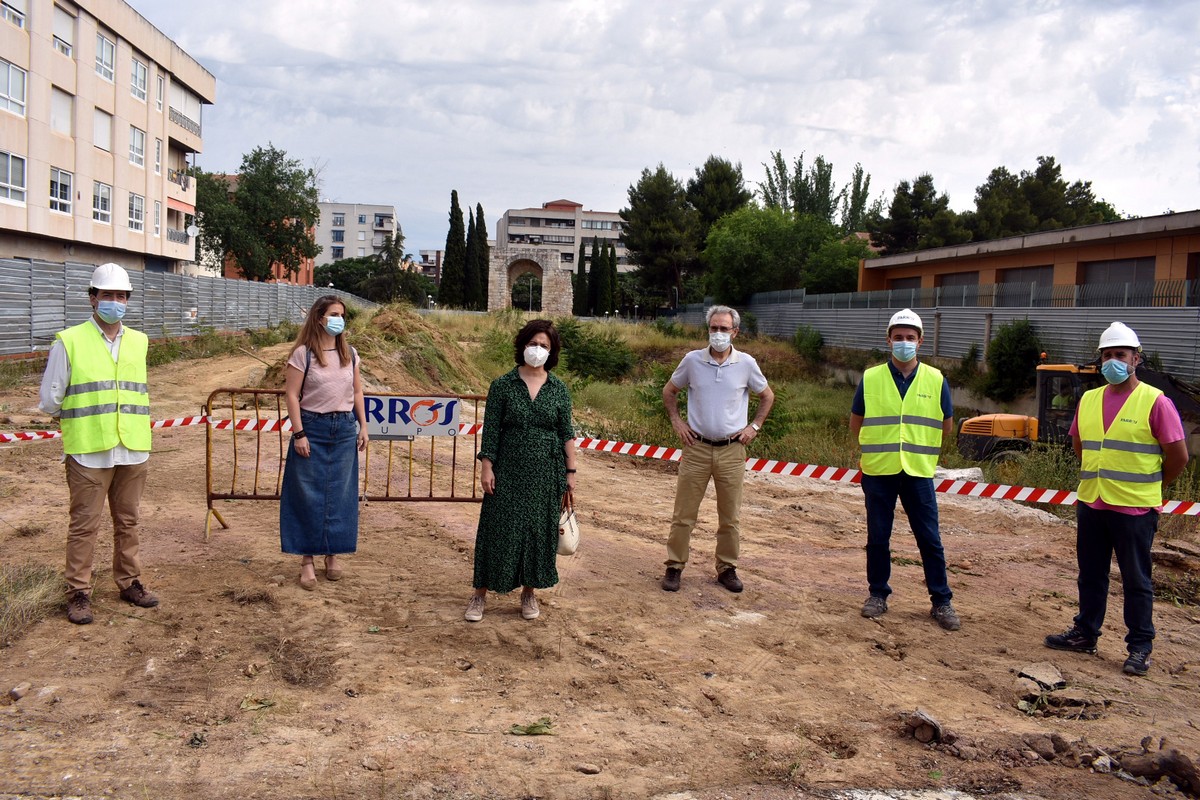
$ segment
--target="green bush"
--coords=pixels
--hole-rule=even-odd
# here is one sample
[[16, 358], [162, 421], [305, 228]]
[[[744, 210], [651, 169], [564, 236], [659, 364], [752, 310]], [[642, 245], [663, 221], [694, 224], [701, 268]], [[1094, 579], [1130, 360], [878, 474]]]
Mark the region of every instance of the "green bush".
[[632, 349], [621, 337], [615, 328], [608, 327], [597, 333], [580, 324], [577, 331], [572, 331], [570, 349], [564, 341], [562, 355], [568, 369], [577, 375], [587, 379], [614, 382], [628, 375], [633, 369], [636, 362]]
[[758, 319], [756, 314], [748, 311], [740, 312], [740, 335], [749, 338], [755, 338], [758, 334]]
[[973, 342], [958, 364], [947, 372], [947, 376], [953, 385], [963, 387], [979, 393], [983, 392], [986, 375], [979, 370], [979, 357], [980, 347], [977, 342]]
[[678, 322], [672, 317], [658, 317], [653, 320], [651, 327], [656, 331], [666, 336], [673, 338], [687, 339], [692, 338], [689, 332]]
[[792, 340], [792, 344], [797, 353], [811, 364], [818, 364], [822, 362], [824, 342], [823, 337], [819, 330], [806, 324], [801, 324], [796, 330]]
[[1001, 402], [1011, 401], [1024, 392], [1034, 387], [1036, 382], [1036, 370], [1042, 347], [1032, 324], [1027, 320], [1015, 320], [999, 327], [987, 351], [987, 360], [989, 372], [984, 389], [986, 396]]

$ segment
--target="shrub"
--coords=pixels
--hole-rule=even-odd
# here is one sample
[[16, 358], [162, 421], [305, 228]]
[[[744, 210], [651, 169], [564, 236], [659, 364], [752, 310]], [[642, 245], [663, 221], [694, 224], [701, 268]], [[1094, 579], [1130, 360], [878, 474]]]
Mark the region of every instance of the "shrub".
[[651, 323], [651, 327], [658, 332], [666, 336], [673, 338], [685, 339], [692, 338], [689, 332], [678, 322], [672, 317], [658, 317]]
[[572, 332], [572, 343], [569, 350], [564, 341], [562, 356], [569, 370], [579, 376], [588, 379], [615, 382], [628, 375], [636, 364], [633, 351], [614, 328], [608, 327], [597, 334], [580, 325], [577, 332]]
[[973, 342], [958, 364], [948, 372], [947, 376], [952, 384], [980, 393], [984, 389], [983, 385], [986, 377], [979, 369], [979, 357], [980, 347], [977, 342]]
[[740, 335], [750, 338], [755, 338], [758, 334], [758, 322], [757, 315], [748, 311], [740, 312]]
[[821, 363], [823, 354], [824, 340], [819, 330], [806, 324], [801, 324], [796, 330], [792, 340], [793, 347], [799, 355], [811, 364]]
[[1022, 393], [1034, 387], [1036, 380], [1036, 369], [1042, 348], [1033, 326], [1028, 320], [1015, 320], [999, 327], [987, 351], [987, 360], [989, 372], [985, 387], [985, 395], [1003, 403], [1012, 400]]

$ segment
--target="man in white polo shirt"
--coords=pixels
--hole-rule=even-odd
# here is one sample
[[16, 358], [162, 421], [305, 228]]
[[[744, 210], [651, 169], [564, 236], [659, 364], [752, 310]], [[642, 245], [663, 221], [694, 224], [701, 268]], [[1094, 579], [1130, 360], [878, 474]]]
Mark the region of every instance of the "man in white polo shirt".
[[[708, 347], [692, 351], [685, 356], [663, 390], [663, 399], [674, 430], [685, 445], [679, 465], [676, 497], [667, 549], [666, 571], [661, 586], [666, 591], [679, 591], [681, 574], [689, 558], [690, 535], [697, 521], [698, 510], [711, 478], [715, 485], [718, 511], [716, 561], [717, 581], [731, 592], [742, 592], [743, 585], [736, 572], [739, 549], [739, 516], [746, 457], [745, 445], [755, 438], [773, 406], [774, 395], [754, 358], [731, 347], [739, 331], [740, 314], [728, 306], [711, 306], [706, 313], [709, 336]], [[749, 394], [752, 390], [760, 398], [754, 421], [747, 426]], [[686, 421], [679, 415], [678, 392], [688, 390]]]

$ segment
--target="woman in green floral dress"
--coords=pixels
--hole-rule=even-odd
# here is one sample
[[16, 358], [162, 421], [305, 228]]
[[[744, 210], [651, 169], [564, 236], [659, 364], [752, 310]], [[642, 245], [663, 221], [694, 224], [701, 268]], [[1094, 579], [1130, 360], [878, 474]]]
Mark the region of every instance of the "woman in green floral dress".
[[574, 438], [570, 395], [564, 383], [549, 372], [557, 365], [561, 345], [558, 332], [550, 320], [533, 320], [524, 326], [514, 340], [515, 368], [492, 382], [486, 399], [480, 458], [484, 496], [476, 538], [473, 585], [475, 589], [464, 618], [473, 622], [482, 620], [488, 590], [505, 594], [521, 585], [521, 615], [526, 620], [536, 619], [540, 613], [534, 589], [552, 587], [558, 583], [556, 560], [559, 519], [564, 492], [574, 489], [576, 477]]

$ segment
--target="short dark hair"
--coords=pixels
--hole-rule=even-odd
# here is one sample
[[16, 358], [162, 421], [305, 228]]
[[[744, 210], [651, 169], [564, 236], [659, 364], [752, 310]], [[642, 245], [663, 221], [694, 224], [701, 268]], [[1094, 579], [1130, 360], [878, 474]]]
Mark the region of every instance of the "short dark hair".
[[537, 333], [545, 333], [551, 341], [550, 354], [544, 366], [548, 371], [557, 366], [559, 354], [561, 347], [561, 341], [559, 333], [551, 320], [543, 319], [529, 321], [517, 334], [514, 343], [514, 352], [515, 362], [519, 366], [524, 364], [524, 350]]

